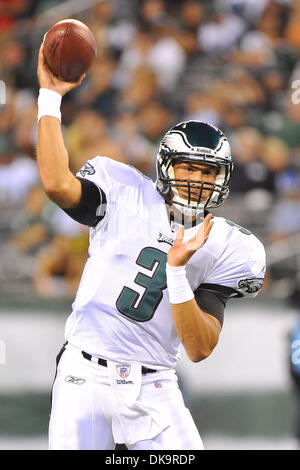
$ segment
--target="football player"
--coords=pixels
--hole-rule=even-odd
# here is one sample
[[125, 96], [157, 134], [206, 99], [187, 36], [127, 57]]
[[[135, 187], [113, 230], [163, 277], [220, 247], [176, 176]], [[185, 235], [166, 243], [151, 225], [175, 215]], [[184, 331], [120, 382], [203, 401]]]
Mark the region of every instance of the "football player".
[[157, 156], [157, 179], [156, 184], [132, 167], [103, 156], [98, 156], [88, 161], [75, 177], [70, 171], [60, 123], [60, 105], [62, 96], [80, 83], [82, 79], [72, 84], [61, 81], [54, 77], [45, 64], [41, 47], [39, 56], [38, 75], [39, 81], [37, 158], [41, 181], [48, 197], [76, 220], [90, 227], [89, 255], [65, 330], [66, 342], [57, 359], [57, 369], [53, 389], [49, 436], [50, 449], [114, 449], [116, 444], [123, 443], [131, 450], [156, 449], [203, 449], [202, 440], [179, 390], [175, 370], [182, 344], [192, 362], [198, 362], [209, 356], [218, 342], [222, 327], [225, 305], [229, 298], [255, 296], [261, 288], [265, 269], [265, 254], [263, 246], [253, 234], [232, 222], [212, 215], [210, 210], [220, 206], [228, 196], [230, 179], [233, 167], [228, 140], [218, 128], [200, 121], [186, 121], [173, 126], [165, 135], [160, 144]]

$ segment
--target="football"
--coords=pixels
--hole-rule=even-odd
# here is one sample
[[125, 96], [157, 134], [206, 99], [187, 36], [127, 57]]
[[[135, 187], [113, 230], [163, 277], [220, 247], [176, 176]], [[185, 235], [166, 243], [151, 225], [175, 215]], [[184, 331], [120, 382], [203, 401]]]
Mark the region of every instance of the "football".
[[74, 82], [78, 80], [91, 66], [97, 54], [97, 47], [95, 37], [89, 28], [83, 22], [73, 19], [65, 19], [53, 25], [44, 36], [44, 56], [46, 63], [54, 75], [63, 81]]

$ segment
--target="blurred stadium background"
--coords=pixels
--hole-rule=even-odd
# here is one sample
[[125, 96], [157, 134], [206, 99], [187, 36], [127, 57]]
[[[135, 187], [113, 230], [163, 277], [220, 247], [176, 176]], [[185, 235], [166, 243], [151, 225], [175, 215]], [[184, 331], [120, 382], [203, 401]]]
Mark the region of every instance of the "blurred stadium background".
[[55, 357], [63, 342], [63, 330], [86, 257], [88, 234], [86, 228], [75, 223], [46, 199], [40, 186], [35, 160], [37, 83], [36, 72], [37, 53], [44, 34], [51, 25], [61, 19], [71, 17], [87, 22], [98, 42], [98, 58], [82, 86], [63, 99], [63, 130], [74, 172], [88, 159], [100, 153], [133, 165], [149, 176], [155, 178], [155, 156], [159, 140], [167, 129], [178, 120], [193, 118], [209, 121], [221, 127], [230, 139], [236, 166], [229, 199], [216, 213], [252, 230], [266, 245], [268, 260], [268, 270], [262, 294], [253, 301], [233, 300], [228, 306], [220, 343], [212, 355], [203, 363], [191, 364], [183, 354], [178, 371], [187, 404], [191, 409], [207, 449], [300, 449], [296, 431], [300, 405], [299, 395], [289, 370], [290, 334], [299, 319], [300, 289], [300, 131], [300, 2], [296, 0], [106, 0], [100, 1], [0, 0], [0, 255], [0, 449], [46, 449], [51, 385], [55, 370]]

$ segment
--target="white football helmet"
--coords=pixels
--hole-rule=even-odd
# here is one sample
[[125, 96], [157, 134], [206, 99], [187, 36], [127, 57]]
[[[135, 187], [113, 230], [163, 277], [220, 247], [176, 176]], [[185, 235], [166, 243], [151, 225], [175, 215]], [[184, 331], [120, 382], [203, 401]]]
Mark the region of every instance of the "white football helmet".
[[[231, 159], [231, 152], [229, 143], [225, 135], [217, 127], [205, 122], [192, 120], [182, 122], [169, 129], [162, 139], [157, 156], [157, 177], [156, 186], [158, 191], [167, 202], [174, 205], [182, 214], [189, 216], [196, 216], [203, 213], [205, 209], [218, 207], [224, 202], [229, 193], [229, 182], [232, 174], [233, 166]], [[199, 162], [211, 165], [217, 168], [217, 175], [214, 183], [210, 183], [203, 181], [198, 181], [175, 179], [173, 166], [178, 160], [187, 161]], [[187, 189], [187, 199], [180, 197], [177, 186]], [[191, 196], [191, 187], [195, 195], [195, 188], [199, 194], [197, 202]], [[203, 190], [206, 195], [209, 191], [209, 196], [203, 200]]]

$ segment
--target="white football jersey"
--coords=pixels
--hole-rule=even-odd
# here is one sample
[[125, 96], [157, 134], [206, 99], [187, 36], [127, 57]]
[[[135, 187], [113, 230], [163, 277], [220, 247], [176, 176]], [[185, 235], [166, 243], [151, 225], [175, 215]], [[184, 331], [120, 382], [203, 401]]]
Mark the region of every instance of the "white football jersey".
[[[78, 172], [78, 176], [87, 178], [104, 191], [107, 201], [105, 216], [90, 232], [89, 258], [84, 269], [72, 312], [67, 321], [65, 335], [69, 343], [93, 355], [113, 361], [138, 363], [156, 369], [174, 368], [179, 357], [181, 344], [173, 323], [166, 282], [165, 266], [168, 252], [176, 236], [170, 225], [168, 212], [164, 200], [157, 191], [154, 182], [133, 168], [105, 157], [96, 157], [90, 161]], [[265, 269], [265, 252], [262, 244], [253, 234], [231, 222], [219, 217], [214, 217], [214, 224], [208, 239], [204, 246], [195, 253], [187, 264], [187, 277], [193, 290], [202, 284], [216, 284], [232, 288], [242, 296], [255, 296], [261, 287]], [[189, 239], [199, 230], [197, 226], [186, 229], [184, 241]]]

